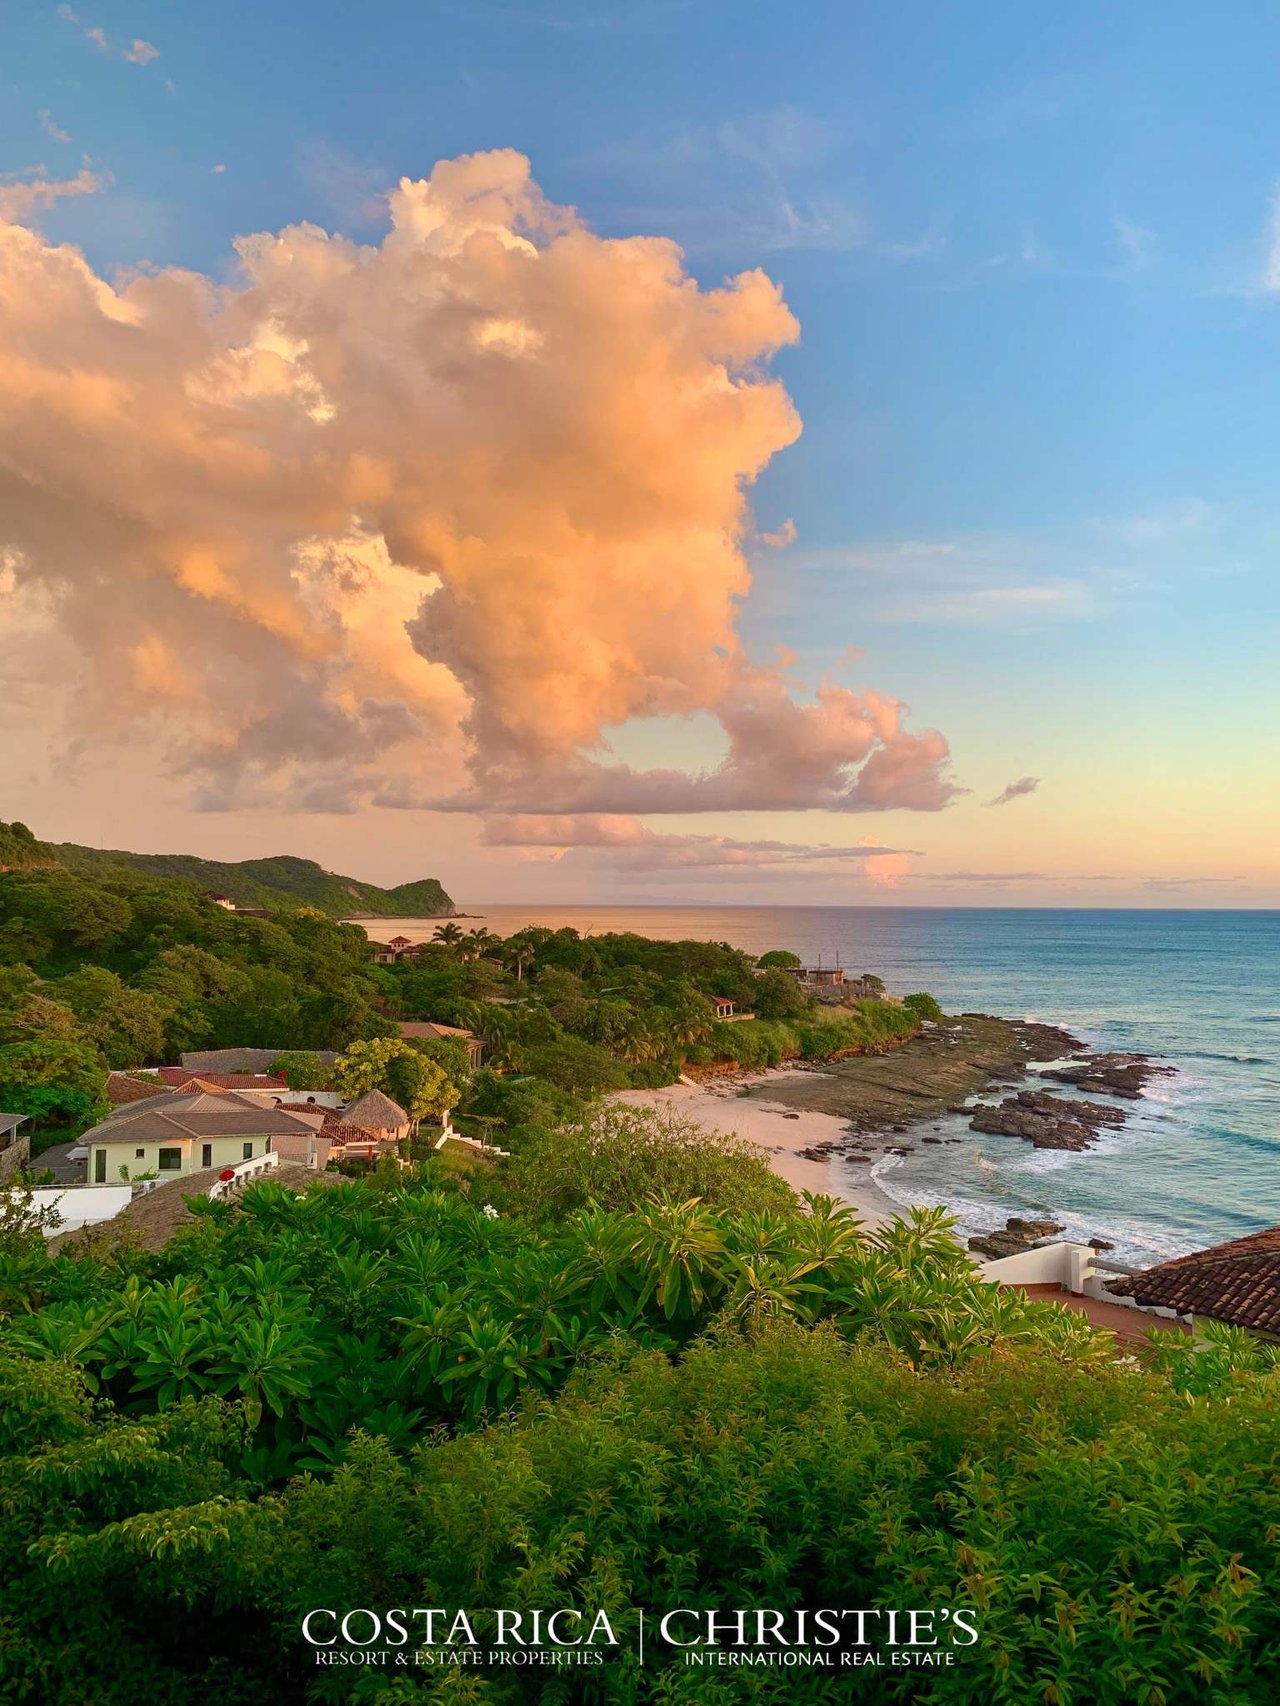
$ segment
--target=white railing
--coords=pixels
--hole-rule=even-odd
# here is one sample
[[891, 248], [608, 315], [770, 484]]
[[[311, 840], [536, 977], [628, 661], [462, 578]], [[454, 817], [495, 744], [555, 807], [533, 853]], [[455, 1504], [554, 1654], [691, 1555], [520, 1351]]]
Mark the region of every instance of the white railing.
[[218, 1178], [210, 1185], [207, 1195], [213, 1200], [223, 1200], [242, 1184], [261, 1173], [279, 1166], [279, 1158], [273, 1151], [262, 1156], [231, 1164], [222, 1171], [232, 1176]]
[[1133, 1274], [1141, 1270], [1103, 1258], [1092, 1246], [1065, 1241], [1034, 1246], [1010, 1256], [977, 1264], [978, 1276], [989, 1283], [1016, 1286], [1035, 1284], [1057, 1285], [1065, 1292], [1132, 1309], [1165, 1319], [1180, 1319], [1177, 1311], [1153, 1305], [1140, 1305], [1132, 1298], [1111, 1293], [1106, 1288], [1106, 1274]]

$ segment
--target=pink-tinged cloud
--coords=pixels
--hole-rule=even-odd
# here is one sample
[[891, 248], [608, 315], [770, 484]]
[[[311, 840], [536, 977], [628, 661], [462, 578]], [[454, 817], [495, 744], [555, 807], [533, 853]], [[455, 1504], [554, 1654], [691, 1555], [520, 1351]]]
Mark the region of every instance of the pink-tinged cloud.
[[48, 208], [60, 199], [93, 194], [104, 187], [105, 179], [85, 165], [73, 178], [51, 179], [39, 176], [0, 183], [0, 221], [16, 222], [28, 219], [36, 212]]
[[[18, 224], [0, 224], [0, 540], [17, 592], [85, 653], [72, 731], [170, 745], [167, 773], [209, 808], [261, 801], [327, 811], [380, 802], [508, 812], [656, 812], [742, 809], [935, 810], [953, 797], [943, 736], [906, 730], [899, 700], [828, 684], [801, 700], [782, 663], [758, 664], [744, 652], [736, 622], [751, 581], [742, 547], [753, 531], [746, 490], [801, 424], [768, 362], [799, 330], [775, 283], [754, 270], [705, 291], [687, 274], [677, 246], [660, 238], [603, 239], [540, 193], [521, 154], [502, 150], [446, 162], [390, 193], [388, 236], [371, 246], [304, 225], [238, 240], [240, 275], [229, 285], [180, 269], [142, 271], [108, 284], [76, 252]], [[705, 776], [610, 763], [607, 732], [634, 719], [711, 712], [724, 726], [726, 757]], [[40, 198], [29, 185], [10, 213], [30, 213]]]
[[745, 840], [726, 836], [656, 832], [627, 815], [593, 814], [522, 814], [484, 820], [484, 837], [486, 845], [539, 851], [557, 859], [581, 850], [606, 854], [611, 870], [646, 871], [714, 869], [750, 871], [804, 867], [858, 868], [875, 881], [886, 881], [909, 869], [909, 851], [883, 847], [871, 840], [857, 845], [804, 844], [766, 838]]
[[56, 9], [59, 17], [74, 28], [100, 52], [136, 65], [145, 66], [158, 57], [160, 50], [151, 43], [141, 38], [133, 38], [127, 45], [109, 37], [101, 27], [88, 25], [70, 4], [60, 4]]
[[1003, 806], [1017, 799], [1034, 793], [1040, 785], [1040, 778], [1025, 776], [1009, 784], [996, 796], [985, 803], [989, 807]]

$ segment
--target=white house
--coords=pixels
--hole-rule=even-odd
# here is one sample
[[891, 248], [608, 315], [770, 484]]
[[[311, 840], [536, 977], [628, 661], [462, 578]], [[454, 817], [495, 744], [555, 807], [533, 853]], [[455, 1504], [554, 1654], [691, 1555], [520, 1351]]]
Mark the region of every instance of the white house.
[[312, 1123], [269, 1102], [232, 1091], [211, 1090], [194, 1093], [172, 1091], [124, 1105], [84, 1133], [80, 1141], [88, 1150], [88, 1184], [114, 1184], [150, 1172], [162, 1178], [227, 1166], [267, 1154], [275, 1136], [311, 1136]]

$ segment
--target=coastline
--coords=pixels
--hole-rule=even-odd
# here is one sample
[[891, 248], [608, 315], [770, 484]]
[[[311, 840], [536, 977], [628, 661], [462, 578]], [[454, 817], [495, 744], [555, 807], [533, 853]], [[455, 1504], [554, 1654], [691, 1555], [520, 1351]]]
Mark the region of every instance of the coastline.
[[[846, 1201], [872, 1229], [904, 1214], [905, 1208], [877, 1184], [875, 1168], [894, 1156], [914, 1151], [913, 1132], [974, 1099], [1020, 1082], [1032, 1062], [1043, 1063], [1077, 1052], [1084, 1045], [1058, 1026], [967, 1013], [924, 1028], [900, 1046], [878, 1053], [848, 1055], [820, 1063], [787, 1065], [756, 1073], [728, 1072], [659, 1088], [616, 1092], [609, 1098], [628, 1105], [678, 1113], [706, 1130], [730, 1131], [759, 1147], [773, 1170], [796, 1191], [810, 1190]], [[924, 1141], [938, 1145], [965, 1140], [932, 1136]]]
[[773, 1171], [798, 1193], [806, 1190], [835, 1197], [850, 1205], [869, 1228], [881, 1226], [903, 1211], [869, 1179], [854, 1184], [837, 1177], [831, 1154], [816, 1158], [803, 1152], [821, 1147], [830, 1151], [849, 1140], [849, 1122], [839, 1115], [813, 1110], [798, 1113], [783, 1102], [762, 1096], [741, 1096], [739, 1091], [766, 1088], [776, 1094], [786, 1081], [820, 1076], [809, 1069], [776, 1068], [761, 1073], [724, 1075], [694, 1083], [613, 1092], [609, 1101], [681, 1115], [707, 1131], [733, 1132], [761, 1149]]

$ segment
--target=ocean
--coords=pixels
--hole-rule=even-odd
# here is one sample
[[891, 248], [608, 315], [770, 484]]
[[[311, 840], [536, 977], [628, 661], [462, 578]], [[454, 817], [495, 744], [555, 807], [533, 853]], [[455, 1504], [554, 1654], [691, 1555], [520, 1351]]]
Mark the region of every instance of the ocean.
[[[1081, 1154], [1036, 1149], [1022, 1140], [970, 1133], [963, 1116], [948, 1116], [933, 1129], [966, 1138], [964, 1145], [930, 1146], [876, 1164], [879, 1188], [901, 1205], [945, 1203], [967, 1233], [989, 1228], [1013, 1213], [1062, 1220], [1069, 1236], [1110, 1239], [1117, 1259], [1141, 1265], [1280, 1223], [1280, 912], [914, 908], [469, 905], [477, 921], [506, 936], [526, 924], [726, 941], [754, 953], [786, 947], [806, 959], [880, 974], [896, 993], [927, 989], [950, 1011], [973, 1010], [1062, 1024], [1094, 1049], [1150, 1051], [1179, 1068], [1175, 1077], [1154, 1081], [1123, 1127]], [[401, 920], [405, 934], [428, 937], [436, 920]]]

